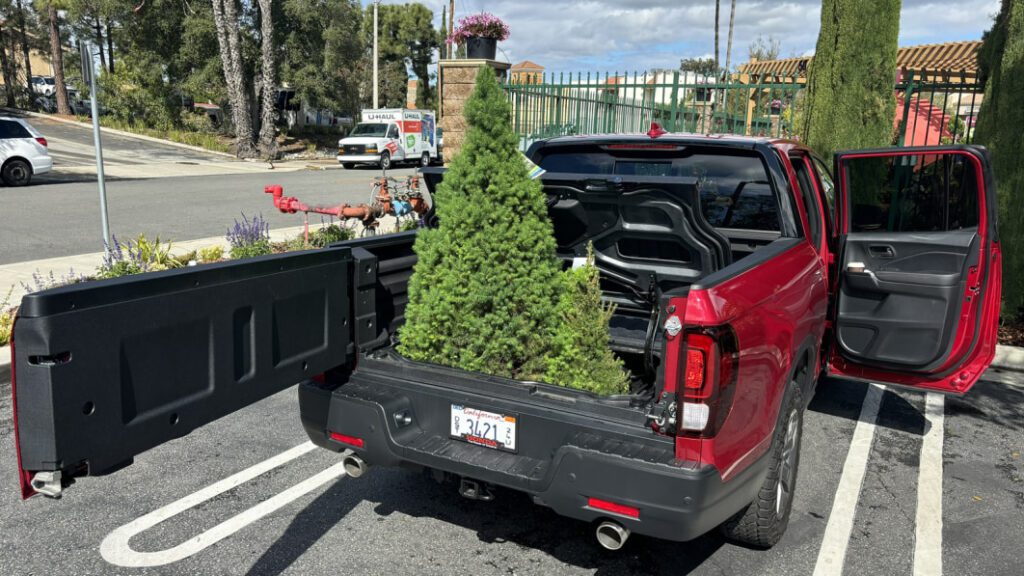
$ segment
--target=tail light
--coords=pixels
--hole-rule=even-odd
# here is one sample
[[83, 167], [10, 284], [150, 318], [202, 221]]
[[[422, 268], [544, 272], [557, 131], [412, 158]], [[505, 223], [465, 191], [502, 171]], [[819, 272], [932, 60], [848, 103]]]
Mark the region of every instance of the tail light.
[[47, 140], [43, 137], [36, 137], [35, 139], [38, 143], [44, 147], [48, 147], [48, 143]]
[[685, 367], [677, 372], [679, 381], [676, 387], [678, 412], [676, 419], [679, 435], [698, 438], [709, 438], [717, 434], [728, 414], [732, 404], [738, 367], [738, 346], [735, 333], [728, 325], [686, 333], [684, 349]]

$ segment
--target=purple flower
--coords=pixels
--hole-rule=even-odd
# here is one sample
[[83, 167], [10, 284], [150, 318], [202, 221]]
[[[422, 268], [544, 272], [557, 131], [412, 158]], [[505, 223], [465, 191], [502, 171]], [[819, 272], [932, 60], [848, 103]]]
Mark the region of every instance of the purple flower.
[[499, 41], [507, 40], [510, 33], [508, 26], [499, 18], [489, 13], [478, 13], [459, 19], [459, 24], [446, 39], [447, 44], [465, 44], [470, 37], [495, 39]]
[[236, 219], [232, 228], [227, 231], [226, 238], [230, 245], [235, 248], [240, 248], [247, 247], [262, 241], [269, 241], [269, 224], [259, 213], [250, 220], [242, 212], [242, 223]]

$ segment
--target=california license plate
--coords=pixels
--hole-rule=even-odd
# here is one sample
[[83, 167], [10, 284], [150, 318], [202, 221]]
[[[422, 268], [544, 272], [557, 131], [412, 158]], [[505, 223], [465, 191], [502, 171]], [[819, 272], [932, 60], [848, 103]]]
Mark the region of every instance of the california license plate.
[[517, 426], [517, 420], [515, 416], [504, 415], [455, 404], [451, 404], [450, 431], [451, 436], [474, 444], [490, 448], [509, 451], [516, 451]]

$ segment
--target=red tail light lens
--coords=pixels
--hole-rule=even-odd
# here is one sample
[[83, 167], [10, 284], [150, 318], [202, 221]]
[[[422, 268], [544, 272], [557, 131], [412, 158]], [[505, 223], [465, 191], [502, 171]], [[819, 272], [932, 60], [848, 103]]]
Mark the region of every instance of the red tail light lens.
[[360, 438], [342, 434], [335, 432], [330, 432], [329, 436], [332, 440], [358, 448], [364, 448], [364, 440]]
[[47, 140], [43, 137], [36, 137], [35, 139], [38, 143], [44, 147], [48, 147], [48, 143]]
[[588, 507], [595, 509], [626, 516], [633, 518], [639, 518], [640, 512], [638, 508], [591, 497], [588, 500]]
[[680, 372], [683, 381], [677, 386], [678, 402], [677, 421], [681, 435], [705, 438], [714, 436], [722, 425], [731, 407], [734, 392], [738, 358], [738, 346], [734, 331], [728, 325], [686, 334], [685, 355], [686, 365]]

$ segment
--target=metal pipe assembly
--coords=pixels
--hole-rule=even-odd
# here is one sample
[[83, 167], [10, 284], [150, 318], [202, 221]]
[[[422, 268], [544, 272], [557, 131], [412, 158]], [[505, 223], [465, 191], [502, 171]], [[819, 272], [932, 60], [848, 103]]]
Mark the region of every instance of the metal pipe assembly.
[[308, 241], [308, 214], [312, 213], [336, 217], [342, 220], [355, 219], [361, 221], [366, 229], [374, 229], [382, 216], [390, 215], [400, 219], [405, 216], [414, 215], [422, 216], [429, 211], [428, 194], [420, 191], [419, 176], [410, 176], [404, 182], [388, 177], [375, 178], [373, 183], [370, 202], [353, 205], [346, 203], [332, 206], [308, 204], [293, 196], [285, 196], [282, 185], [269, 185], [265, 187], [264, 192], [272, 195], [275, 208], [286, 214], [302, 213], [306, 216], [307, 236]]

